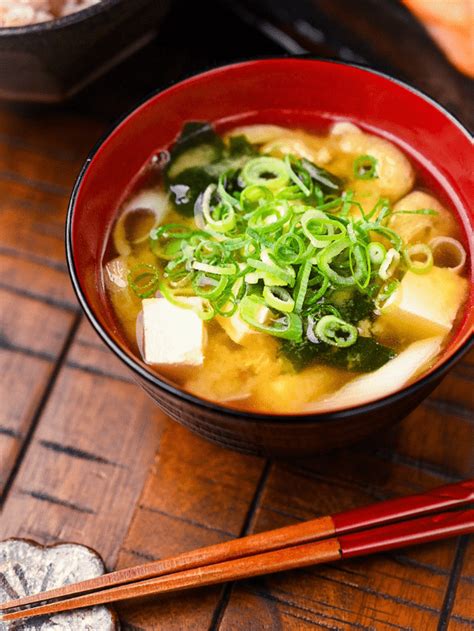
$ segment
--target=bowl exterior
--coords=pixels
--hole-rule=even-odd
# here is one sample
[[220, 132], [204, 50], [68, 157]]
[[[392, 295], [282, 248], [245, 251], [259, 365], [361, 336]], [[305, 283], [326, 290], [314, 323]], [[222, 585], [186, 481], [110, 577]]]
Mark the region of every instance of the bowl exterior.
[[406, 86], [379, 73], [355, 66], [317, 60], [284, 58], [243, 62], [198, 75], [153, 96], [121, 121], [92, 154], [78, 180], [70, 204], [67, 229], [68, 263], [76, 293], [93, 326], [105, 342], [130, 369], [140, 384], [165, 412], [197, 433], [224, 446], [248, 453], [295, 457], [323, 451], [362, 439], [371, 433], [402, 418], [417, 406], [439, 382], [448, 369], [467, 349], [473, 340], [474, 294], [472, 287], [465, 313], [447, 350], [429, 373], [403, 390], [373, 403], [328, 414], [272, 415], [245, 413], [205, 401], [182, 391], [157, 375], [131, 353], [116, 322], [102, 287], [101, 270], [104, 241], [113, 223], [116, 210], [137, 174], [155, 152], [172, 142], [184, 122], [192, 119], [219, 121], [222, 126], [262, 121], [319, 129], [335, 119], [349, 119], [394, 141], [418, 164], [429, 171], [458, 214], [464, 229], [464, 240], [471, 253], [470, 260], [472, 281], [473, 185], [470, 175], [472, 140], [460, 124], [434, 102]]
[[154, 36], [159, 22], [168, 8], [169, 0], [105, 0], [97, 5], [61, 19], [25, 27], [0, 29], [0, 98], [36, 102], [59, 102], [70, 96], [145, 44]]
[[441, 380], [441, 375], [434, 382], [422, 385], [408, 396], [400, 396], [394, 401], [373, 406], [372, 408], [338, 415], [325, 421], [315, 416], [287, 417], [284, 423], [280, 417], [242, 420], [238, 413], [228, 412], [224, 415], [220, 410], [200, 407], [194, 403], [163, 390], [143, 379], [136, 378], [137, 382], [167, 415], [200, 436], [223, 447], [246, 454], [291, 459], [304, 458], [362, 441], [369, 436], [398, 422], [416, 408]]

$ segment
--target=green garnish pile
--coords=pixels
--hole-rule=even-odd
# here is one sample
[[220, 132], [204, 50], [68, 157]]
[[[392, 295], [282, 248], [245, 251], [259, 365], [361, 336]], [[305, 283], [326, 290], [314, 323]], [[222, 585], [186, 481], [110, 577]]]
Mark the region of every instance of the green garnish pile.
[[[165, 171], [165, 183], [178, 214], [196, 219], [162, 225], [150, 232], [149, 246], [159, 262], [158, 266], [141, 264], [130, 273], [129, 284], [140, 298], [152, 297], [158, 289], [172, 304], [189, 308], [183, 297], [196, 296], [201, 298], [201, 307], [193, 307], [202, 319], [209, 320], [216, 316], [230, 317], [237, 313], [252, 328], [281, 339], [281, 351], [299, 369], [315, 361], [361, 371], [374, 370], [394, 356], [394, 351], [378, 343], [371, 337], [360, 335], [357, 326], [363, 320], [370, 321], [398, 286], [402, 274], [408, 269], [422, 274], [432, 267], [432, 253], [425, 245], [406, 246], [399, 235], [386, 224], [393, 213], [389, 200], [381, 197], [370, 212], [366, 214], [339, 177], [305, 159], [288, 156], [282, 159], [260, 154], [244, 137], [233, 137], [227, 146], [208, 124], [188, 123], [174, 147]], [[377, 161], [370, 155], [356, 157], [353, 168], [356, 179], [377, 178]], [[360, 211], [355, 218], [350, 213], [355, 205]]]

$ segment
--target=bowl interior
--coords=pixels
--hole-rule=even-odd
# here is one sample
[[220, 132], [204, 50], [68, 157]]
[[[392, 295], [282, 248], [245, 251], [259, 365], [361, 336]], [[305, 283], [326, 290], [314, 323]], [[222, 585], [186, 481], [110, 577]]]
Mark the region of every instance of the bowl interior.
[[[430, 179], [437, 193], [454, 208], [463, 227], [464, 240], [471, 254], [469, 261], [471, 281], [473, 274], [472, 237], [474, 225], [472, 206], [474, 184], [470, 177], [472, 141], [467, 133], [453, 117], [431, 100], [405, 85], [373, 71], [349, 65], [319, 60], [286, 58], [245, 62], [223, 67], [192, 77], [152, 97], [121, 121], [89, 158], [78, 181], [71, 201], [68, 229], [68, 241], [73, 274], [81, 301], [99, 332], [108, 344], [126, 354], [132, 367], [142, 366], [156, 384], [167, 382], [149, 371], [146, 365], [128, 350], [104, 294], [100, 271], [106, 241], [118, 207], [141, 169], [156, 151], [167, 147], [179, 132], [184, 122], [191, 120], [208, 120], [227, 127], [244, 122], [267, 122], [318, 130], [339, 119], [348, 119], [396, 143]], [[473, 333], [473, 283], [465, 312], [454, 336], [433, 370], [454, 355]]]

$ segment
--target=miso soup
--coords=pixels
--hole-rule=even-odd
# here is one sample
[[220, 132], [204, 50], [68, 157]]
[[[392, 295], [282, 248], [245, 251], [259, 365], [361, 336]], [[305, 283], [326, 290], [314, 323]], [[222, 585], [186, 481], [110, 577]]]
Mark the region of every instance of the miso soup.
[[157, 155], [117, 213], [117, 219], [111, 233], [103, 270], [105, 287], [119, 324], [132, 350], [155, 371], [196, 396], [236, 408], [263, 413], [301, 413], [347, 407], [385, 396], [417, 378], [435, 362], [461, 314], [467, 295], [466, 254], [454, 214], [432, 193], [399, 147], [348, 122], [336, 122], [324, 135], [267, 124], [238, 127], [219, 135], [208, 123], [187, 123], [172, 148]]

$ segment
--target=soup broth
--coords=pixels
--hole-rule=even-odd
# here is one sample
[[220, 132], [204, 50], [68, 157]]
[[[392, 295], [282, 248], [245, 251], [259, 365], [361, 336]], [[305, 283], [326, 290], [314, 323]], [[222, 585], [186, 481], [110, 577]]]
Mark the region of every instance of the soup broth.
[[220, 135], [207, 123], [187, 123], [172, 148], [155, 158], [119, 210], [108, 244], [103, 272], [106, 290], [118, 322], [130, 346], [153, 370], [199, 397], [241, 409], [263, 413], [297, 413], [332, 410], [377, 399], [403, 387], [433, 365], [461, 314], [467, 295], [466, 256], [454, 215], [419, 181], [409, 160], [395, 145], [348, 122], [336, 122], [324, 135], [273, 125], [260, 124], [236, 128]]

